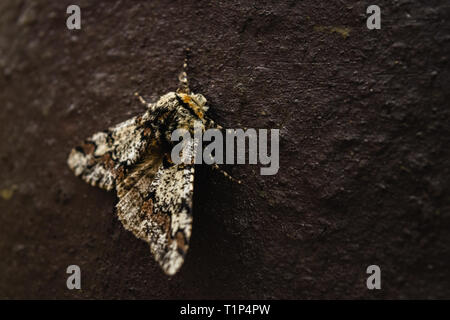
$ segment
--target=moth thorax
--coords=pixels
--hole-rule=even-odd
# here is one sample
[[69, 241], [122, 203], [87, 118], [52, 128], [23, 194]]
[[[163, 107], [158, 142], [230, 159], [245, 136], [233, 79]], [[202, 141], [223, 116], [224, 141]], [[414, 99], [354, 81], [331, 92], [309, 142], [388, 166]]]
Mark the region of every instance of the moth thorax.
[[207, 100], [206, 99], [203, 95], [199, 94], [193, 94], [193, 93], [189, 95], [187, 94], [181, 94], [181, 97], [184, 103], [188, 105], [191, 110], [201, 119], [203, 119], [204, 115], [204, 113], [209, 109], [206, 105]]

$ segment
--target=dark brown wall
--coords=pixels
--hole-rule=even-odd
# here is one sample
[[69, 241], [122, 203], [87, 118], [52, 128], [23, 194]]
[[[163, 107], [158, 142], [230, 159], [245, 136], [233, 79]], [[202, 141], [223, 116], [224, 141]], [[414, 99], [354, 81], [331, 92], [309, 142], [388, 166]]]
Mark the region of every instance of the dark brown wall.
[[[449, 159], [449, 1], [377, 1], [382, 10], [382, 30], [370, 31], [366, 28], [366, 1], [229, 1], [213, 4], [203, 1], [2, 1], [0, 5], [0, 298], [362, 298], [450, 298], [449, 271], [450, 244]], [[116, 195], [91, 187], [73, 176], [65, 163], [69, 150], [85, 137], [144, 111], [133, 95], [137, 90], [150, 100], [175, 89], [186, 49], [190, 48], [188, 73], [193, 91], [203, 93], [211, 103], [211, 116], [226, 127], [280, 128], [280, 172], [274, 176], [260, 176], [259, 166], [243, 165], [226, 167], [233, 175], [245, 182], [244, 186], [235, 185], [207, 167], [199, 167], [195, 185], [195, 218], [191, 247], [185, 264], [178, 275], [168, 280], [150, 255], [147, 245], [122, 228], [114, 213]], [[67, 4], [78, 3], [82, 10], [82, 30], [68, 31], [65, 24]], [[66, 267], [72, 263], [82, 267], [82, 291], [69, 291], [66, 287]], [[375, 263], [382, 269], [382, 291], [366, 290], [366, 268]]]

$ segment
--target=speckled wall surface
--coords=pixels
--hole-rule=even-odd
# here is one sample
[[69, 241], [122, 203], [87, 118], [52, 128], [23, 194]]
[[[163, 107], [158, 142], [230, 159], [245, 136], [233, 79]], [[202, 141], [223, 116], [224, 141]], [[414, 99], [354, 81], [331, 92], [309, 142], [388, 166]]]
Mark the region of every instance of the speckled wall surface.
[[[234, 298], [284, 298], [289, 299], [334, 298], [450, 298], [449, 272], [450, 248], [449, 155], [449, 1], [377, 1], [382, 10], [382, 30], [367, 30], [365, 9], [372, 3], [364, 1], [230, 1], [214, 4], [204, 1], [4, 1], [0, 5], [0, 298], [148, 298], [165, 299]], [[116, 195], [91, 187], [73, 176], [65, 163], [69, 152], [81, 139], [144, 111], [132, 93], [138, 90], [150, 101], [178, 87], [177, 77], [185, 56], [185, 48], [190, 48], [188, 72], [193, 91], [203, 93], [210, 102], [212, 117], [229, 128], [280, 128], [280, 170], [276, 176], [261, 176], [257, 165], [226, 166], [227, 170], [246, 184], [237, 186], [206, 166], [199, 166], [195, 183], [194, 225], [191, 246], [185, 265], [175, 277], [168, 279], [153, 259], [146, 244], [123, 229], [115, 214]], [[68, 31], [65, 24], [67, 5], [76, 2], [82, 9], [82, 30]], [[382, 269], [382, 291], [369, 291], [366, 287], [366, 268], [373, 263]], [[66, 268], [73, 263], [82, 269], [82, 291], [66, 289]]]

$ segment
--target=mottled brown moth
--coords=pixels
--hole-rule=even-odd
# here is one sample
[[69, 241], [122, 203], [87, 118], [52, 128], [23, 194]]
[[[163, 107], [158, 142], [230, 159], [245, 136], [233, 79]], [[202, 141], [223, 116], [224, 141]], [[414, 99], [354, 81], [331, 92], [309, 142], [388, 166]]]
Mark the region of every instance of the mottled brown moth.
[[[173, 275], [179, 270], [184, 261], [189, 245], [192, 228], [192, 203], [194, 176], [194, 162], [175, 164], [170, 157], [172, 147], [171, 134], [175, 129], [185, 129], [192, 133], [195, 122], [200, 123], [202, 131], [212, 128], [221, 128], [206, 116], [206, 100], [203, 95], [190, 92], [187, 88], [165, 94], [155, 103], [147, 103], [142, 97], [138, 97], [147, 108], [144, 114], [130, 119], [108, 129], [94, 134], [70, 152], [67, 162], [75, 174], [91, 185], [108, 190], [115, 190], [119, 200], [116, 206], [118, 218], [126, 229], [130, 231], [138, 238], [147, 242], [155, 259], [167, 275]], [[190, 157], [188, 153], [183, 157]]]

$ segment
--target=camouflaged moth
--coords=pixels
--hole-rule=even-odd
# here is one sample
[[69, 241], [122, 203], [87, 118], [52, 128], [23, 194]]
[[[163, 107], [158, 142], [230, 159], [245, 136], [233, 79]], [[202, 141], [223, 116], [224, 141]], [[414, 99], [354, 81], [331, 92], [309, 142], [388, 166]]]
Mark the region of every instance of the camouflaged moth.
[[134, 117], [104, 131], [96, 133], [70, 152], [67, 162], [75, 174], [91, 185], [108, 190], [116, 190], [119, 201], [116, 206], [118, 218], [126, 229], [130, 231], [138, 238], [147, 242], [155, 259], [167, 275], [173, 275], [179, 270], [184, 261], [189, 245], [192, 227], [192, 203], [194, 176], [194, 163], [174, 164], [170, 158], [171, 147], [175, 144], [171, 140], [171, 133], [176, 129], [186, 129], [193, 132], [195, 122], [200, 122], [203, 130], [211, 128], [222, 128], [206, 116], [206, 100], [203, 95], [180, 89], [176, 92], [170, 92], [164, 95], [155, 103], [148, 103], [138, 97], [147, 108], [143, 115]]

